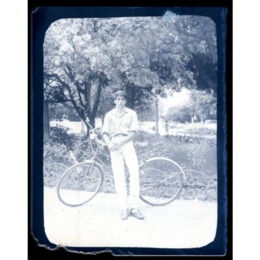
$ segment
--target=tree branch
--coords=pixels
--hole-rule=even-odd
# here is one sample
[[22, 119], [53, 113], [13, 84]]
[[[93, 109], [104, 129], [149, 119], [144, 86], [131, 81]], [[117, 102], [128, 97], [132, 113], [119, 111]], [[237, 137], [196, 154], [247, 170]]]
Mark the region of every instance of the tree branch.
[[65, 102], [64, 101], [63, 105], [69, 108], [74, 108], [74, 107], [70, 105]]
[[86, 104], [86, 108], [85, 108], [88, 115], [91, 111], [90, 102], [90, 91], [91, 87], [90, 89], [90, 84], [89, 84], [86, 82], [84, 82], [85, 87], [85, 91], [84, 96]]
[[82, 107], [86, 108], [86, 107], [83, 102], [82, 99], [81, 94], [81, 90], [78, 82], [76, 82], [76, 85], [78, 93], [80, 103], [82, 106]]
[[69, 65], [65, 65], [64, 70], [68, 76], [71, 81], [74, 81], [74, 76], [75, 76], [70, 66]]
[[100, 99], [101, 92], [102, 86], [103, 79], [102, 82], [99, 83], [97, 87], [97, 91], [95, 97], [92, 110], [91, 112], [91, 116], [94, 117], [96, 114], [98, 107]]
[[79, 107], [77, 105], [74, 99], [73, 94], [71, 90], [69, 85], [60, 79], [59, 75], [55, 73], [49, 74], [47, 73], [43, 74], [47, 77], [51, 77], [53, 78], [67, 90], [69, 94], [70, 99], [67, 99], [67, 101], [70, 101], [72, 103], [73, 107], [76, 111], [82, 120], [85, 121], [86, 119], [86, 117]]

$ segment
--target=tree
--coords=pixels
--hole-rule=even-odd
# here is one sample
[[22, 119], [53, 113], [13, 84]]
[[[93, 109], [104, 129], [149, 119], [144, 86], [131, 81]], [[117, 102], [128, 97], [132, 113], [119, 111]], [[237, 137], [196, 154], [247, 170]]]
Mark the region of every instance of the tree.
[[74, 109], [82, 121], [88, 126], [86, 122], [88, 119], [90, 124], [94, 126], [96, 122], [94, 120], [97, 112], [100, 99], [101, 89], [108, 84], [108, 79], [104, 71], [109, 68], [108, 67], [104, 57], [107, 55], [103, 50], [103, 46], [99, 38], [95, 36], [95, 32], [97, 24], [96, 20], [91, 23], [84, 19], [68, 19], [64, 20], [60, 20], [52, 24], [46, 34], [44, 45], [44, 59], [45, 99], [55, 102], [59, 102], [66, 106]]
[[[190, 89], [200, 88], [199, 82], [203, 88], [207, 88], [211, 84], [215, 89], [216, 62], [216, 39], [214, 23], [205, 17], [181, 16], [174, 16], [171, 12], [163, 17], [153, 17], [113, 18], [62, 19], [53, 23], [46, 33], [44, 44], [44, 92], [46, 101], [60, 103], [75, 110], [81, 120], [86, 123], [87, 119], [94, 126], [96, 116], [102, 116], [113, 105], [113, 101], [110, 97], [113, 90], [120, 87], [125, 88], [128, 94], [128, 105], [143, 114], [149, 114], [149, 108], [154, 106], [153, 96], [159, 89], [163, 94], [165, 89], [179, 90], [184, 87]], [[203, 71], [206, 67], [210, 67], [213, 77], [206, 77], [202, 85]]]
[[215, 94], [213, 90], [198, 90], [194, 89], [192, 90], [188, 90], [189, 98], [187, 101], [182, 104], [173, 105], [167, 112], [166, 116], [172, 120], [177, 121], [184, 122], [188, 121], [193, 122], [195, 117], [198, 117], [202, 123], [207, 119], [216, 119], [217, 113], [217, 100]]
[[217, 104], [215, 95], [213, 90], [207, 90], [209, 91], [203, 90], [202, 91], [196, 90], [191, 90], [191, 98], [192, 102], [190, 104], [190, 113], [194, 115], [198, 115], [202, 123], [207, 119], [216, 119], [217, 113], [216, 104]]

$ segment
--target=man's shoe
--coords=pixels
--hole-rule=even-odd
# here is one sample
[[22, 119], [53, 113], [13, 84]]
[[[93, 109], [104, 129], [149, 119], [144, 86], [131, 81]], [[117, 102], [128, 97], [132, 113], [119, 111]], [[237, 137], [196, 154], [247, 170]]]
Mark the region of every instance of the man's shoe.
[[121, 212], [120, 218], [121, 216], [121, 220], [127, 220], [129, 216], [129, 210], [127, 209], [123, 210]]
[[142, 220], [140, 219], [144, 219], [144, 217], [140, 211], [139, 209], [131, 209], [131, 215], [136, 218]]

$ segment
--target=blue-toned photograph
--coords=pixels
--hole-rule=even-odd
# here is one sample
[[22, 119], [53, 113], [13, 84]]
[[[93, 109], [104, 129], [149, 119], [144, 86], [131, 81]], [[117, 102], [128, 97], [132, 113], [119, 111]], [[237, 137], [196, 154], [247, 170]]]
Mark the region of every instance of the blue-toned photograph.
[[[99, 252], [110, 248], [114, 255], [128, 255], [129, 250], [134, 255], [134, 249], [146, 249], [158, 250], [163, 249], [172, 250], [173, 254], [208, 255], [207, 246], [213, 255], [224, 255], [226, 250], [226, 191], [225, 133], [225, 70], [223, 65], [225, 49], [225, 9], [213, 7], [214, 14], [221, 14], [220, 24], [206, 12], [197, 14], [195, 9], [191, 12], [181, 12], [181, 7], [178, 11], [166, 10], [161, 14], [101, 17], [97, 16], [65, 17], [53, 20], [44, 31], [41, 44], [36, 45], [35, 50], [40, 49], [42, 54], [41, 87], [33, 85], [33, 91], [39, 95], [39, 103], [34, 102], [33, 109], [42, 115], [41, 133], [42, 147], [33, 161], [41, 160], [41, 172], [32, 167], [32, 179], [42, 180], [36, 184], [41, 190], [43, 233], [34, 227], [34, 234], [40, 245], [52, 248], [62, 247], [73, 252]], [[32, 198], [40, 201], [38, 192], [32, 184]], [[223, 29], [221, 39], [219, 31]]]

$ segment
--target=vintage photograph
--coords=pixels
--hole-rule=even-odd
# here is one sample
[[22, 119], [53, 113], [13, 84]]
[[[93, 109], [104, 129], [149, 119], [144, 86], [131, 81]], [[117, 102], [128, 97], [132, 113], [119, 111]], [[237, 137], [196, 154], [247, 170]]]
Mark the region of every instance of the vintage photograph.
[[[141, 16], [64, 18], [53, 21], [45, 32], [43, 43], [43, 147], [42, 151], [43, 197], [43, 213], [44, 231], [49, 242], [57, 247], [72, 248], [76, 251], [85, 248], [196, 249], [205, 247], [213, 243], [216, 238], [218, 226], [218, 186], [224, 184], [219, 182], [219, 173], [225, 174], [218, 166], [218, 136], [219, 90], [220, 84], [218, 79], [219, 67], [216, 24], [209, 16], [182, 14], [177, 14], [169, 10], [160, 16]], [[120, 254], [128, 254], [123, 250]]]

